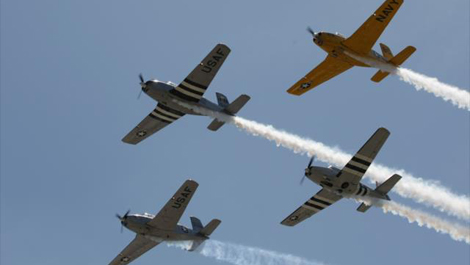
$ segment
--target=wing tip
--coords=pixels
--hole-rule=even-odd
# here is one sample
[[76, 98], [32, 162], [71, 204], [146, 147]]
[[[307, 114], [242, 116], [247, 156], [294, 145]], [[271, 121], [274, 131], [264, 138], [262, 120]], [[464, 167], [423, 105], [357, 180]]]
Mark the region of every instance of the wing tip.
[[136, 145], [139, 143], [137, 142], [133, 142], [128, 139], [126, 138], [128, 137], [123, 137], [125, 138], [121, 139], [122, 142], [128, 144], [132, 145]]
[[186, 180], [185, 183], [190, 183], [196, 186], [196, 187], [199, 186], [199, 183], [196, 181], [190, 178]]
[[377, 131], [377, 133], [379, 132], [387, 135], [388, 137], [391, 133], [388, 129], [384, 127], [380, 127]]
[[229, 46], [224, 43], [219, 43], [216, 45], [216, 47], [220, 47], [221, 46], [228, 50], [230, 53], [231, 50]]
[[293, 87], [293, 88], [288, 89], [286, 92], [292, 95], [300, 96], [301, 95], [307, 91], [304, 92], [300, 92], [302, 91], [299, 89], [297, 89]]

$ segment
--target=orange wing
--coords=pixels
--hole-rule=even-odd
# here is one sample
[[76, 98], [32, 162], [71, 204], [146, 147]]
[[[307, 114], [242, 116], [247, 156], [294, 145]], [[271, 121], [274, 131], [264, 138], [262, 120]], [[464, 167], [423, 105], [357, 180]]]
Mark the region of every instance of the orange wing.
[[338, 75], [352, 67], [352, 65], [337, 59], [329, 55], [328, 55], [325, 60], [321, 63], [314, 69], [308, 73], [305, 77], [302, 78], [290, 88], [286, 91], [289, 93], [295, 95], [300, 95]]
[[356, 30], [356, 32], [343, 42], [343, 44], [354, 51], [359, 53], [366, 54], [370, 51], [389, 23], [397, 12], [404, 0], [386, 0], [364, 23], [361, 27]]

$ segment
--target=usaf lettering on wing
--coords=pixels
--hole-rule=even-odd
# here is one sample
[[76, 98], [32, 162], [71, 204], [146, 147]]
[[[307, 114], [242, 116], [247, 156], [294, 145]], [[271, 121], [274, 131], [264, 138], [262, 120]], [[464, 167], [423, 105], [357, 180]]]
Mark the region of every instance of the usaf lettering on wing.
[[388, 6], [384, 8], [381, 12], [382, 14], [379, 15], [376, 19], [376, 20], [380, 22], [384, 22], [384, 21], [389, 15], [390, 14], [395, 10], [392, 5], [399, 5], [399, 3], [395, 0], [393, 0], [389, 2]]
[[206, 73], [210, 73], [215, 66], [217, 66], [218, 62], [226, 55], [221, 51], [223, 50], [219, 48], [216, 53], [218, 55], [214, 55], [210, 61], [209, 59], [205, 65], [203, 65], [202, 71]]
[[184, 192], [182, 192], [178, 198], [174, 199], [174, 203], [172, 207], [176, 209], [180, 208], [182, 205], [188, 198], [192, 191], [190, 190], [188, 186], [186, 188], [185, 186]]

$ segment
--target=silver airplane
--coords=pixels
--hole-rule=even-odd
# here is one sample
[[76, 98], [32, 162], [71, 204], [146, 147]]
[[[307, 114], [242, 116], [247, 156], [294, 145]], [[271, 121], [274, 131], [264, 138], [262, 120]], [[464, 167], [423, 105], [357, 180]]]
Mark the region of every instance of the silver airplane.
[[134, 240], [111, 261], [110, 265], [121, 265], [128, 264], [163, 241], [193, 241], [188, 251], [193, 251], [209, 237], [222, 221], [214, 218], [207, 226], [203, 226], [200, 220], [195, 217], [190, 217], [193, 229], [190, 229], [177, 223], [178, 222], [190, 201], [198, 186], [198, 183], [192, 180], [187, 180], [179, 189], [160, 211], [156, 216], [148, 213], [140, 214], [129, 214], [129, 210], [124, 216], [116, 215], [123, 226], [137, 234]]
[[[388, 130], [384, 128], [379, 128], [372, 136], [341, 170], [331, 166], [327, 168], [325, 167], [312, 166], [313, 160], [313, 156], [305, 170], [305, 175], [302, 181], [306, 177], [323, 188], [280, 223], [287, 226], [294, 226], [331, 205], [344, 197], [348, 198], [355, 197], [362, 197], [366, 199], [377, 200], [377, 199], [386, 200], [391, 200], [387, 194], [402, 177], [396, 173], [380, 185], [377, 183], [376, 189], [372, 189], [361, 183], [360, 182], [362, 178], [385, 142], [390, 134]], [[356, 211], [365, 212], [372, 206], [362, 203]]]
[[[230, 48], [223, 44], [218, 44], [186, 78], [178, 85], [171, 82], [163, 82], [156, 80], [150, 80], [145, 82], [141, 74], [140, 77], [142, 91], [158, 102], [156, 108], [130, 132], [122, 139], [123, 143], [136, 144], [180, 118], [186, 114], [198, 115], [202, 114], [187, 106], [218, 112], [233, 116], [249, 101], [250, 97], [246, 95], [242, 95], [230, 104], [225, 94], [216, 93], [218, 105], [204, 98], [203, 95], [230, 52]], [[216, 131], [225, 123], [214, 118], [212, 123], [208, 126], [209, 130]]]

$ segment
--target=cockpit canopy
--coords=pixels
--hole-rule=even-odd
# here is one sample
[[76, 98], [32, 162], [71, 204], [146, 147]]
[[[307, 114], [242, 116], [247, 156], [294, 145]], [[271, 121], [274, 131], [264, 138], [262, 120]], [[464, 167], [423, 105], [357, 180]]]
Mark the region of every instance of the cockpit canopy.
[[339, 36], [343, 38], [347, 38], [345, 36], [340, 33], [336, 32], [335, 31], [335, 35]]

